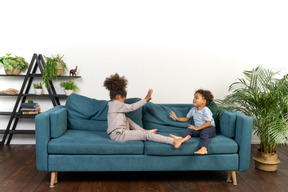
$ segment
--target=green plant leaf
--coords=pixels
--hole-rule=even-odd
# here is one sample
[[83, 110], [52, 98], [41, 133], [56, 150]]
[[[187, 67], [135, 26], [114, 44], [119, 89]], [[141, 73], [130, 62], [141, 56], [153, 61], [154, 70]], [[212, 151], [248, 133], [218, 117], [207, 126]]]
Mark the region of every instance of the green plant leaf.
[[44, 84], [47, 89], [50, 87], [50, 81], [53, 81], [53, 78], [57, 78], [58, 74], [57, 68], [57, 62], [60, 62], [63, 68], [63, 72], [68, 69], [67, 68], [66, 63], [64, 62], [60, 56], [60, 54], [55, 55], [57, 56], [48, 57], [44, 56], [46, 60], [46, 62], [44, 66], [43, 76], [42, 76]]
[[277, 79], [275, 75], [279, 75], [279, 71], [275, 71], [258, 66], [250, 71], [243, 71], [244, 78], [240, 78], [235, 82], [230, 85], [228, 90], [233, 93], [226, 96], [224, 100], [215, 100], [218, 106], [226, 109], [238, 111], [253, 118], [253, 128], [260, 139], [261, 143], [261, 150], [266, 153], [275, 151], [278, 144], [283, 142], [284, 139], [288, 137], [288, 98], [288, 75], [285, 75], [282, 79]]
[[73, 81], [69, 81], [67, 82], [62, 82], [60, 83], [60, 87], [61, 87], [67, 90], [73, 90], [74, 91], [79, 88], [78, 87]]
[[6, 53], [6, 56], [4, 56], [0, 58], [0, 62], [4, 65], [4, 70], [8, 70], [12, 71], [15, 68], [21, 69], [22, 72], [25, 72], [28, 68], [29, 64], [27, 63], [23, 57], [16, 56], [14, 57], [10, 57], [11, 53]]

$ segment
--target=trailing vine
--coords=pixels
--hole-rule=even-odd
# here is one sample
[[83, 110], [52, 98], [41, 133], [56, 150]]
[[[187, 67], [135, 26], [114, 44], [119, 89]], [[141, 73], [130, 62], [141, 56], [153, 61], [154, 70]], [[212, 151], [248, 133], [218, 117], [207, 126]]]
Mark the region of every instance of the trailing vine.
[[59, 54], [58, 54], [54, 57], [48, 57], [44, 56], [46, 60], [46, 62], [44, 66], [43, 77], [43, 81], [47, 90], [50, 86], [50, 81], [53, 81], [53, 78], [58, 76], [57, 64], [58, 62], [62, 65], [63, 69], [63, 73], [64, 72], [68, 69], [67, 68], [66, 64], [62, 59], [64, 55], [61, 58]]

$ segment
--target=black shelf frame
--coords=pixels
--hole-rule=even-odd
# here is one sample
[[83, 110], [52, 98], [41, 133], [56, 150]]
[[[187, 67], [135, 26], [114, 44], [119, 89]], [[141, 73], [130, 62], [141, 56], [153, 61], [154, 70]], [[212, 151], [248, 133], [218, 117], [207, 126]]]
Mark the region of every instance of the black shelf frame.
[[[0, 96], [7, 96], [11, 97], [12, 96], [17, 97], [14, 107], [12, 112], [0, 112], [0, 115], [9, 115], [10, 117], [7, 126], [5, 130], [0, 130], [0, 134], [4, 134], [2, 140], [0, 144], [0, 148], [4, 148], [5, 142], [9, 145], [14, 134], [35, 134], [35, 130], [16, 130], [17, 125], [20, 118], [30, 118], [34, 119], [36, 115], [34, 114], [21, 114], [20, 110], [21, 103], [25, 103], [27, 97], [50, 98], [51, 102], [52, 102], [53, 106], [61, 105], [60, 100], [69, 97], [64, 94], [57, 94], [54, 86], [52, 81], [49, 82], [50, 86], [47, 90], [48, 94], [37, 95], [29, 93], [34, 77], [41, 77], [42, 79], [44, 68], [45, 62], [43, 58], [42, 54], [38, 54], [34, 53], [31, 60], [30, 64], [25, 75], [12, 75], [0, 74], [0, 76], [11, 77], [24, 77], [23, 83], [20, 90], [18, 94], [12, 95], [4, 94], [0, 94]], [[80, 78], [80, 76], [59, 76], [56, 78]], [[36, 72], [39, 67], [40, 71], [40, 74]]]

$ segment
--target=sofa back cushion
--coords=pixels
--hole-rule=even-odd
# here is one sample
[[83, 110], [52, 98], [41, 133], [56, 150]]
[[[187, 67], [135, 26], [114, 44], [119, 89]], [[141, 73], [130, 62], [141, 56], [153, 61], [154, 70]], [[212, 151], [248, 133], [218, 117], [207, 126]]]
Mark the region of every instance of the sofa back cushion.
[[143, 113], [143, 120], [144, 128], [147, 129], [158, 129], [158, 131], [165, 132], [181, 132], [185, 130], [191, 122], [179, 122], [175, 121], [169, 117], [170, 111], [174, 111], [177, 116], [180, 117], [185, 117], [189, 111], [192, 106], [193, 105], [177, 104], [155, 104], [151, 102], [149, 102], [144, 106]]
[[[108, 102], [110, 101], [104, 100], [97, 100], [73, 93], [73, 94], [69, 96], [66, 102], [65, 106], [68, 112], [68, 128], [73, 129], [82, 130], [106, 131], [108, 126], [107, 124]], [[139, 125], [143, 127], [142, 120], [142, 108], [137, 110], [126, 114], [129, 118]], [[126, 99], [125, 103], [132, 103], [136, 102], [140, 100], [139, 98], [129, 98], [131, 99]]]
[[[126, 117], [130, 118], [133, 121], [141, 127], [143, 127], [142, 116], [143, 116], [142, 111], [143, 111], [143, 107], [140, 107], [140, 108], [134, 111], [127, 113], [126, 112]], [[140, 98], [129, 98], [125, 100], [125, 103], [130, 104], [137, 102], [141, 100]]]
[[72, 129], [85, 130], [106, 131], [107, 129], [107, 123], [108, 101], [104, 100], [97, 100], [73, 93], [73, 94], [69, 96], [66, 102], [65, 106], [68, 112], [68, 128]]
[[[157, 128], [159, 130], [157, 131], [166, 132], [183, 132], [189, 125], [190, 124], [194, 124], [193, 118], [192, 118], [187, 122], [178, 122], [169, 117], [170, 111], [174, 111], [177, 116], [180, 117], [185, 117], [193, 106], [192, 104], [155, 104], [151, 102], [149, 102], [144, 106], [143, 115], [143, 120], [144, 128], [147, 129], [153, 129]], [[218, 115], [216, 112], [212, 114], [216, 125], [217, 130], [219, 126]], [[206, 106], [211, 109], [216, 105], [214, 103], [213, 104]]]

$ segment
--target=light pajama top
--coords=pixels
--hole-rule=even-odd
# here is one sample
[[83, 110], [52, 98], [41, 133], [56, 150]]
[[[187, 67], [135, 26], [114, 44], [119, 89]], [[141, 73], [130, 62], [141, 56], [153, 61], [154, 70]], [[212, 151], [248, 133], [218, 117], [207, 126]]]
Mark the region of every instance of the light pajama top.
[[109, 106], [107, 119], [108, 121], [108, 126], [107, 133], [110, 134], [115, 131], [118, 132], [122, 133], [124, 129], [127, 130], [129, 130], [129, 123], [125, 115], [125, 113], [126, 113], [137, 110], [137, 109], [141, 107], [147, 103], [145, 99], [144, 99], [132, 104], [126, 104], [116, 100], [112, 102], [109, 102], [108, 105]]

